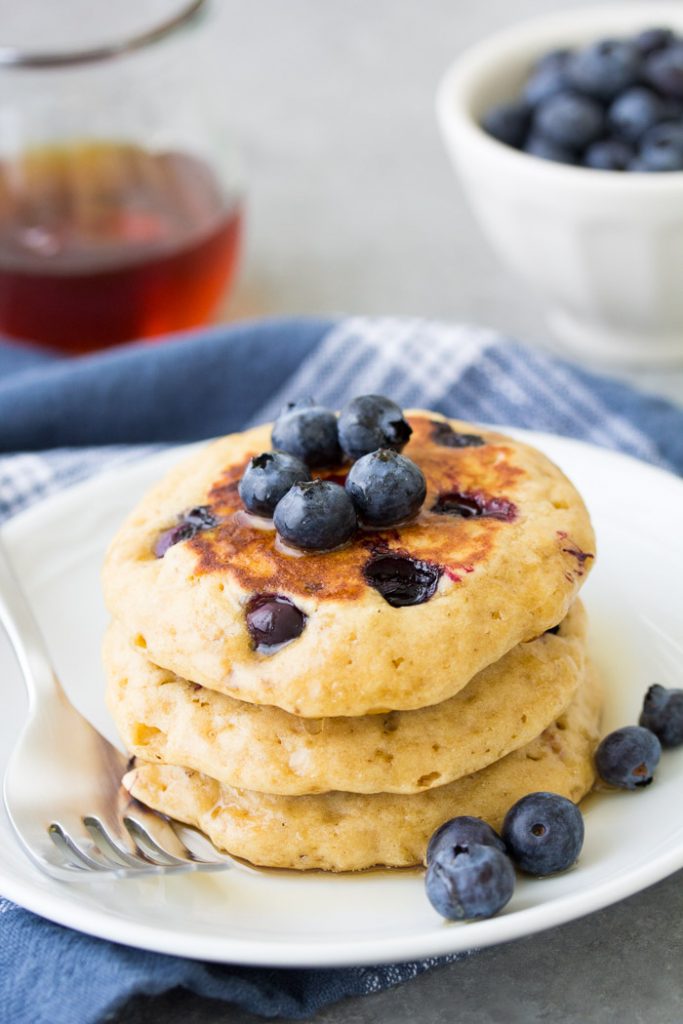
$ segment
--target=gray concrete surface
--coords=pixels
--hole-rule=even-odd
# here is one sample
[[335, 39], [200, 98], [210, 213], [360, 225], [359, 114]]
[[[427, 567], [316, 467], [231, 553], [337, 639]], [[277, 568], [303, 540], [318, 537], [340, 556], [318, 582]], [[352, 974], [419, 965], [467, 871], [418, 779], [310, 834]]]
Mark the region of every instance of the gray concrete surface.
[[[249, 212], [246, 257], [237, 290], [225, 314], [232, 317], [284, 313], [352, 312], [413, 314], [485, 322], [522, 338], [543, 343], [547, 337], [539, 301], [502, 272], [480, 236], [456, 186], [439, 139], [433, 117], [433, 93], [439, 75], [458, 50], [496, 28], [534, 14], [583, 3], [550, 0], [326, 0], [217, 0], [211, 47], [217, 59], [216, 86], [228, 120], [242, 142], [249, 168]], [[619, 905], [550, 932], [481, 953], [388, 993], [340, 1004], [319, 1015], [320, 1024], [442, 1024], [541, 1024], [679, 1024], [683, 1019], [683, 875], [675, 876]], [[134, 1001], [117, 1017], [118, 1024], [251, 1024], [257, 1019], [239, 1010], [177, 992], [160, 999]], [[641, 381], [683, 398], [681, 376], [641, 377]]]

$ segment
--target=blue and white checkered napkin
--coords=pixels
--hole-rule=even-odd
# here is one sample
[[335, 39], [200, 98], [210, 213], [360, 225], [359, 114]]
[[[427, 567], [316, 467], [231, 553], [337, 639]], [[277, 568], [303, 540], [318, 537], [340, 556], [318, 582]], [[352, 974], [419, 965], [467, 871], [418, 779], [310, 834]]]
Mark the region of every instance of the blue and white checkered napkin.
[[[683, 412], [664, 401], [542, 355], [484, 329], [411, 320], [354, 318], [335, 322], [312, 320], [272, 321], [201, 333], [157, 346], [139, 345], [71, 362], [0, 343], [0, 452], [21, 452], [0, 458], [0, 519], [9, 517], [35, 501], [104, 469], [141, 456], [160, 443], [212, 436], [272, 417], [286, 400], [309, 393], [334, 408], [358, 393], [386, 393], [405, 407], [426, 406], [460, 418], [506, 424], [564, 434], [621, 450], [683, 474]], [[212, 965], [126, 948], [59, 927], [0, 899], [0, 1005], [5, 1020], [20, 1024], [95, 1024], [136, 993], [157, 994], [181, 985], [205, 997], [231, 1001], [264, 1016], [310, 1017], [320, 1008], [343, 997], [376, 992], [409, 979], [439, 963], [435, 961], [371, 968], [327, 970], [265, 970]]]

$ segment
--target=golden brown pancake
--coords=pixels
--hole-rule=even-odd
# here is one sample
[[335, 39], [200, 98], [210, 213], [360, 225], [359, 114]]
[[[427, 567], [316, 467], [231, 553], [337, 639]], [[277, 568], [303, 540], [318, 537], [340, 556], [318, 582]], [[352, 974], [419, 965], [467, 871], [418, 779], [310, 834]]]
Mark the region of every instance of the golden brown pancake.
[[[304, 717], [353, 716], [419, 708], [452, 698], [476, 674], [518, 644], [534, 638], [563, 619], [594, 561], [594, 537], [583, 501], [566, 477], [541, 452], [500, 434], [424, 412], [408, 413], [414, 433], [404, 452], [422, 468], [427, 481], [427, 500], [415, 521], [388, 531], [361, 531], [348, 547], [329, 553], [299, 554], [284, 550], [269, 525], [245, 514], [236, 489], [249, 457], [270, 448], [270, 425], [223, 438], [191, 457], [153, 488], [128, 518], [111, 545], [103, 575], [108, 608], [151, 661], [185, 679], [251, 703], [273, 705]], [[269, 650], [256, 647], [247, 627], [247, 610], [268, 594], [295, 605], [305, 626], [292, 642]], [[168, 549], [162, 559], [154, 556], [155, 543], [185, 509], [207, 505], [218, 525]], [[420, 600], [398, 607], [386, 600], [387, 576], [404, 575], [403, 594], [415, 592]], [[480, 438], [462, 447], [454, 446], [451, 431]], [[344, 479], [344, 467], [320, 475]]]
[[249, 704], [183, 680], [149, 663], [115, 622], [105, 636], [104, 653], [108, 706], [128, 751], [146, 761], [178, 765], [197, 770], [235, 788], [294, 796], [328, 791], [417, 793], [439, 786], [483, 768], [530, 741], [566, 709], [585, 675], [586, 615], [578, 600], [556, 634], [547, 633], [515, 648], [479, 674], [450, 700], [423, 709], [353, 718], [302, 719], [277, 708]]
[[315, 868], [333, 871], [359, 870], [377, 865], [410, 866], [423, 862], [430, 834], [450, 817], [467, 814], [481, 817], [498, 829], [511, 804], [530, 792], [549, 790], [578, 802], [591, 787], [594, 779], [593, 752], [598, 739], [601, 701], [600, 684], [591, 668], [568, 710], [536, 739], [479, 772], [425, 792], [413, 794], [363, 794], [336, 792], [309, 796], [278, 796], [231, 788], [206, 775], [183, 768], [138, 762], [123, 782], [134, 796], [161, 812], [204, 830], [217, 846], [259, 865], [303, 870]]

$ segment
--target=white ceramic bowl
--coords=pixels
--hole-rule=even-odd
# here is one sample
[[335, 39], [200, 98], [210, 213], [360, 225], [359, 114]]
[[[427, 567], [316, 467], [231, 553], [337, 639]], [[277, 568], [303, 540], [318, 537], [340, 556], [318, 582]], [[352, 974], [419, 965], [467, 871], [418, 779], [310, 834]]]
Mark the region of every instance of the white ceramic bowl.
[[605, 37], [625, 37], [649, 26], [670, 26], [683, 34], [683, 3], [642, 2], [590, 8], [579, 8], [523, 23], [485, 40], [460, 56], [447, 71], [437, 93], [437, 114], [446, 146], [485, 234], [503, 262], [536, 289], [547, 302], [550, 325], [568, 352], [597, 362], [647, 366], [683, 363], [683, 172], [648, 174], [598, 171], [543, 161], [497, 142], [479, 127], [479, 119], [489, 106], [516, 98], [534, 60], [553, 48], [583, 44]]

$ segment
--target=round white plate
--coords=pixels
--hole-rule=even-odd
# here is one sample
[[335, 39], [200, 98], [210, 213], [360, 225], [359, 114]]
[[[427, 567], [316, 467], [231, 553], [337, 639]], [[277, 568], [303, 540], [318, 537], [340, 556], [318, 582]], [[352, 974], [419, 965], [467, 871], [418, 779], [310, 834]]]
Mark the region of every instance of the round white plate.
[[[363, 964], [422, 958], [498, 943], [570, 920], [632, 894], [683, 866], [683, 752], [665, 753], [654, 785], [641, 792], [591, 796], [585, 804], [586, 844], [576, 868], [547, 880], [519, 880], [514, 897], [503, 913], [493, 919], [469, 924], [446, 923], [429, 907], [420, 872], [374, 872], [353, 876], [250, 871], [239, 867], [225, 873], [67, 885], [42, 877], [19, 850], [4, 812], [0, 811], [0, 892], [24, 906], [63, 924], [104, 938], [163, 952], [252, 965], [317, 966]], [[538, 445], [569, 474], [586, 498], [599, 538], [599, 560], [584, 592], [591, 617], [591, 647], [608, 686], [604, 730], [636, 721], [645, 689], [654, 681], [680, 687], [683, 677], [683, 481], [627, 457], [566, 439], [510, 431]], [[116, 740], [104, 707], [99, 645], [106, 618], [99, 589], [99, 570], [106, 544], [129, 507], [186, 449], [176, 448], [95, 478], [34, 507], [9, 522], [2, 533], [43, 629], [63, 684], [80, 710], [110, 739]], [[21, 723], [25, 702], [14, 660], [0, 633], [0, 675], [4, 710], [0, 718], [0, 766], [2, 770]]]

